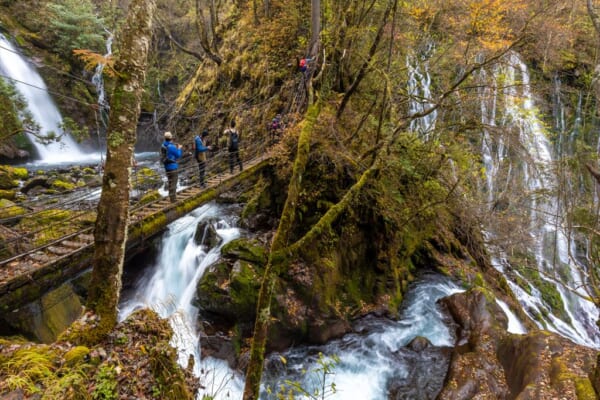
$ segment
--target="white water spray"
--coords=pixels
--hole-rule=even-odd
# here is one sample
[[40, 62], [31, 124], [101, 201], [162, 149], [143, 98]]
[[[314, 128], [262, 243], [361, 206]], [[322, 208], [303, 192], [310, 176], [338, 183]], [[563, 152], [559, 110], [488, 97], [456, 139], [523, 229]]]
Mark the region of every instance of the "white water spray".
[[[552, 167], [553, 161], [552, 148], [546, 136], [546, 130], [537, 115], [531, 90], [529, 73], [526, 65], [516, 53], [510, 53], [503, 64], [498, 66], [488, 76], [484, 71], [479, 78], [486, 84], [481, 101], [482, 122], [484, 126], [482, 151], [486, 174], [487, 194], [491, 206], [493, 200], [505, 197], [517, 199], [521, 196], [521, 201], [527, 208], [525, 215], [528, 220], [535, 265], [525, 266], [530, 269], [535, 269], [540, 282], [546, 284], [546, 289], [539, 288], [516, 270], [511, 267], [499, 251], [500, 257], [493, 264], [510, 279], [515, 276], [520, 284], [510, 281], [511, 287], [519, 299], [525, 311], [540, 328], [553, 331], [583, 345], [600, 347], [600, 334], [594, 322], [598, 317], [598, 311], [592, 303], [581, 298], [586, 295], [582, 288], [583, 277], [579, 268], [569, 256], [569, 244], [563, 223], [563, 211], [556, 195], [557, 183]], [[561, 304], [549, 304], [541, 293], [551, 287], [559, 294]], [[487, 130], [489, 126], [499, 127], [504, 134], [492, 137]], [[563, 309], [562, 314], [556, 313], [558, 307]], [[488, 227], [492, 233], [495, 227]]]
[[437, 117], [437, 110], [433, 109], [435, 105], [432, 103], [431, 82], [431, 77], [429, 71], [428, 58], [428, 54], [433, 48], [433, 46], [429, 46], [421, 57], [413, 54], [407, 56], [406, 63], [408, 71], [408, 83], [407, 81], [409, 100], [409, 115], [413, 116], [421, 114], [426, 114], [410, 121], [410, 130], [417, 133], [426, 140], [429, 139], [431, 134], [435, 128]]
[[35, 148], [42, 162], [47, 163], [59, 163], [65, 161], [83, 160], [89, 158], [79, 148], [77, 144], [69, 134], [63, 134], [61, 127], [62, 118], [50, 95], [44, 82], [33, 66], [24, 59], [15, 48], [4, 36], [0, 34], [0, 72], [9, 82], [14, 84], [18, 92], [24, 97], [28, 109], [34, 120], [40, 127], [40, 135], [47, 135], [52, 132], [58, 135], [62, 135], [59, 142], [44, 144], [38, 142], [33, 134], [26, 133]]
[[[173, 329], [174, 335], [171, 344], [178, 349], [179, 362], [183, 367], [187, 366], [189, 357], [194, 356], [194, 372], [197, 377], [202, 377], [202, 382], [206, 387], [208, 381], [227, 382], [227, 387], [219, 392], [215, 398], [240, 398], [243, 385], [241, 378], [228, 368], [225, 362], [213, 359], [208, 359], [201, 362], [198, 333], [196, 329], [198, 310], [192, 303], [199, 280], [207, 268], [219, 259], [221, 246], [238, 237], [240, 232], [222, 217], [220, 208], [213, 204], [208, 204], [177, 220], [169, 225], [168, 231], [163, 238], [159, 255], [156, 263], [138, 284], [134, 295], [124, 300], [120, 307], [120, 320], [124, 319], [137, 309], [148, 307], [154, 309], [162, 318], [168, 318]], [[222, 242], [216, 247], [209, 249], [195, 243], [194, 236], [198, 223], [203, 221], [210, 221], [215, 224], [216, 231]]]

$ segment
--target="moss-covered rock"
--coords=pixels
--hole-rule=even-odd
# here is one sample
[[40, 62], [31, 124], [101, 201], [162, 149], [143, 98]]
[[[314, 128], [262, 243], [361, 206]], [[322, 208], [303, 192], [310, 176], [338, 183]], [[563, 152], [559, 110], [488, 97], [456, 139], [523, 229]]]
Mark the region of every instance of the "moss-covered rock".
[[65, 363], [71, 367], [84, 361], [90, 352], [89, 348], [85, 346], [76, 346], [65, 353], [64, 357]]
[[16, 191], [14, 190], [4, 190], [0, 189], [0, 199], [14, 200], [16, 196]]
[[257, 298], [261, 281], [259, 273], [254, 265], [242, 260], [237, 260], [231, 268], [227, 262], [220, 262], [212, 265], [205, 273], [198, 284], [197, 295], [198, 306], [204, 311], [229, 320], [232, 324], [236, 322], [248, 322], [254, 320]]
[[40, 299], [21, 307], [19, 313], [7, 313], [5, 317], [6, 321], [15, 329], [26, 334], [33, 339], [47, 343], [54, 341], [58, 336], [62, 332], [74, 321], [79, 317], [82, 311], [82, 305], [78, 296], [74, 293], [71, 285], [67, 283], [42, 295]]
[[265, 265], [267, 260], [267, 251], [264, 245], [255, 239], [245, 238], [241, 238], [232, 241], [224, 245], [221, 250], [222, 257], [233, 259], [239, 259], [261, 265]]
[[22, 207], [18, 206], [13, 202], [9, 200], [5, 199], [0, 199], [0, 219], [3, 219], [15, 217], [26, 214], [26, 210]]
[[26, 180], [29, 175], [27, 169], [23, 168], [18, 168], [6, 165], [0, 165], [0, 189], [11, 189], [19, 186], [19, 181]]
[[68, 192], [74, 190], [77, 186], [73, 183], [58, 179], [56, 179], [52, 181], [50, 185], [50, 189], [55, 190], [59, 192]]
[[64, 337], [71, 340], [45, 345], [26, 342], [22, 340], [0, 340], [0, 398], [10, 393], [21, 393], [24, 398], [65, 399], [106, 399], [129, 398], [166, 399], [193, 399], [199, 385], [191, 370], [184, 370], [178, 365], [176, 351], [169, 343], [173, 333], [168, 322], [149, 310], [143, 310], [135, 313], [118, 325], [108, 338], [89, 347], [72, 345], [77, 339], [77, 335], [95, 320], [89, 315], [79, 320]]
[[135, 170], [132, 176], [132, 184], [133, 188], [141, 190], [146, 190], [151, 188], [155, 188], [159, 187], [162, 183], [162, 179], [161, 175], [154, 170], [146, 167], [142, 167]]

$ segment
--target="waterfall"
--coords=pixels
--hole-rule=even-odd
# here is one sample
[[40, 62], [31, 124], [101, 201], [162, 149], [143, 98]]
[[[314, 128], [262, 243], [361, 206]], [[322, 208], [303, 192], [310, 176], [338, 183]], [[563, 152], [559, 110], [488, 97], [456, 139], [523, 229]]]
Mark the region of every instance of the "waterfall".
[[[335, 375], [334, 380], [340, 390], [332, 399], [360, 398], [365, 399], [380, 399], [386, 397], [386, 383], [405, 379], [412, 373], [406, 359], [410, 351], [404, 348], [411, 340], [418, 336], [426, 337], [434, 346], [453, 346], [455, 339], [453, 331], [446, 326], [447, 318], [436, 305], [436, 300], [462, 290], [446, 277], [435, 275], [426, 275], [410, 286], [401, 310], [399, 321], [385, 318], [366, 318], [353, 325], [353, 332], [324, 346], [299, 346], [281, 354], [272, 354], [266, 364], [273, 366], [273, 360], [287, 359], [287, 368], [274, 370], [267, 367], [263, 381], [261, 398], [273, 398], [265, 394], [265, 387], [280, 384], [286, 379], [303, 379], [302, 384], [310, 388], [310, 375], [299, 373], [303, 369], [310, 370], [318, 360], [316, 354], [320, 351], [327, 356], [338, 355], [341, 364], [334, 366]], [[198, 311], [192, 303], [198, 282], [207, 267], [219, 259], [221, 246], [240, 236], [240, 231], [234, 227], [233, 218], [225, 217], [222, 207], [212, 204], [208, 204], [170, 224], [161, 241], [154, 265], [150, 266], [131, 291], [123, 294], [119, 316], [121, 321], [138, 308], [151, 307], [163, 317], [168, 318], [175, 333], [171, 344], [178, 349], [179, 363], [185, 367], [191, 354], [196, 361], [194, 371], [206, 388], [198, 397], [216, 394], [215, 399], [238, 399], [242, 396], [243, 378], [229, 368], [226, 363], [208, 357], [200, 363], [200, 351], [196, 326]], [[196, 244], [193, 238], [199, 222], [211, 222], [222, 239], [222, 243], [211, 249]], [[439, 365], [443, 372], [423, 374], [425, 381], [441, 385], [447, 366]], [[217, 394], [209, 388], [213, 382], [220, 387]], [[425, 357], [424, 363], [436, 363], [435, 358], [429, 360]]]
[[[6, 38], [0, 34], [0, 74], [14, 85], [19, 93], [24, 97], [28, 109], [34, 120], [40, 126], [40, 135], [46, 135], [51, 132], [58, 134], [63, 133], [60, 127], [62, 120], [60, 113], [49, 94], [46, 85], [32, 64], [26, 61]], [[57, 163], [88, 158], [79, 148], [76, 142], [66, 133], [62, 134], [59, 142], [52, 142], [48, 144], [41, 144], [32, 133], [26, 133], [36, 150], [41, 161], [45, 163]]]
[[[407, 81], [409, 100], [409, 115], [413, 116], [430, 110], [434, 105], [431, 101], [432, 97], [431, 88], [431, 78], [427, 61], [430, 53], [434, 49], [432, 44], [428, 46], [420, 57], [413, 54], [408, 55], [406, 59], [406, 64], [408, 71], [408, 81]], [[433, 110], [428, 114], [410, 121], [410, 130], [417, 133], [427, 140], [432, 132], [434, 131], [437, 118], [437, 110]]]
[[[277, 398], [266, 395], [267, 389], [278, 390], [282, 385], [286, 386], [286, 380], [299, 383], [304, 389], [312, 393], [323, 383], [311, 372], [318, 368], [319, 353], [330, 359], [338, 358], [339, 362], [333, 366], [332, 373], [327, 384], [334, 383], [338, 392], [325, 397], [329, 399], [384, 399], [388, 397], [388, 383], [393, 382], [406, 382], [408, 377], [414, 374], [415, 362], [411, 359], [405, 346], [416, 337], [425, 337], [435, 346], [454, 346], [455, 337], [445, 324], [446, 318], [436, 305], [436, 300], [462, 291], [448, 279], [437, 275], [430, 275], [420, 279], [409, 288], [397, 321], [381, 318], [366, 318], [353, 325], [353, 332], [322, 346], [300, 346], [282, 353], [271, 354], [266, 362], [265, 378], [263, 380], [261, 398]], [[425, 387], [440, 385], [447, 371], [435, 371], [435, 360], [425, 360], [431, 362], [426, 368], [427, 372], [418, 373], [421, 385], [409, 398], [431, 398], [420, 391]], [[286, 361], [283, 366], [279, 360], [283, 357]]]
[[[219, 394], [228, 398], [241, 398], [243, 383], [237, 375], [230, 371], [225, 362], [210, 358], [200, 363], [199, 337], [196, 326], [199, 311], [192, 303], [198, 282], [208, 266], [218, 260], [222, 245], [240, 236], [239, 230], [233, 226], [232, 220], [224, 217], [221, 208], [213, 204], [207, 204], [170, 224], [167, 232], [163, 237], [156, 263], [135, 286], [134, 293], [124, 295], [120, 307], [119, 319], [123, 320], [138, 308], [149, 307], [153, 309], [163, 318], [168, 318], [174, 332], [171, 344], [178, 349], [179, 364], [186, 368], [190, 354], [195, 359], [194, 372], [206, 384], [207, 379], [228, 382], [227, 388]], [[207, 221], [213, 225], [222, 241], [218, 246], [209, 249], [195, 243], [194, 236], [198, 223]], [[206, 377], [206, 371], [210, 371], [210, 376]]]
[[[101, 63], [97, 65], [94, 74], [91, 81], [95, 85], [98, 96], [98, 103], [100, 114], [100, 118], [105, 128], [108, 126], [108, 113], [110, 108], [108, 103], [106, 100], [106, 95], [104, 86], [103, 73], [105, 65]], [[105, 30], [108, 35], [106, 43], [106, 52], [104, 56], [106, 59], [112, 55], [112, 46], [114, 35], [106, 29]]]
[[[490, 73], [482, 72], [479, 77], [486, 87], [481, 106], [483, 128], [482, 139], [483, 162], [485, 166], [487, 195], [489, 200], [510, 199], [519, 210], [506, 206], [516, 217], [529, 222], [529, 255], [524, 255], [520, 261], [521, 267], [512, 265], [502, 250], [495, 249], [498, 256], [493, 263], [507, 278], [511, 287], [519, 299], [525, 311], [540, 328], [551, 330], [581, 344], [594, 347], [600, 347], [600, 334], [595, 324], [598, 314], [596, 306], [581, 297], [586, 295], [581, 285], [585, 282], [581, 269], [570, 256], [572, 252], [564, 224], [564, 211], [556, 194], [559, 189], [555, 173], [552, 169], [554, 160], [545, 127], [537, 115], [531, 90], [528, 67], [514, 51], [507, 56], [504, 63], [495, 67]], [[486, 129], [489, 125], [499, 127], [502, 133], [493, 138]], [[555, 119], [558, 128], [562, 128], [561, 115]], [[494, 226], [489, 226], [491, 235], [495, 235]]]

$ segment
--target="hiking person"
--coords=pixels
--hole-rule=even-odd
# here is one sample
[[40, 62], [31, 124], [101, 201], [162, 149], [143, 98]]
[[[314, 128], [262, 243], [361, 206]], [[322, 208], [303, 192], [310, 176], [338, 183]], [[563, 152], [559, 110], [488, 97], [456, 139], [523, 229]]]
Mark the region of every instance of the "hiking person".
[[212, 150], [212, 146], [207, 146], [207, 140], [208, 132], [205, 128], [200, 136], [196, 135], [194, 139], [195, 153], [195, 157], [198, 163], [199, 173], [199, 181], [201, 189], [206, 187], [205, 178], [206, 166], [207, 154], [206, 154], [208, 150]]
[[240, 137], [239, 133], [236, 128], [235, 120], [231, 120], [230, 127], [225, 130], [225, 135], [228, 139], [229, 165], [230, 169], [230, 173], [233, 174], [234, 166], [237, 165], [239, 166], [239, 170], [242, 171], [243, 167], [239, 154], [239, 143]]
[[172, 203], [176, 202], [176, 191], [178, 179], [178, 165], [177, 161], [182, 155], [182, 146], [179, 144], [172, 143], [173, 137], [172, 132], [166, 131], [164, 134], [164, 141], [161, 147], [161, 161], [164, 166], [168, 182], [168, 186], [169, 198]]
[[304, 73], [306, 76], [306, 71], [308, 70], [309, 64], [312, 60], [313, 62], [313, 58], [301, 58], [298, 63], [298, 67], [299, 71]]
[[274, 143], [276, 139], [280, 136], [282, 128], [281, 114], [277, 114], [271, 121], [268, 125], [268, 130], [270, 139], [270, 143]]

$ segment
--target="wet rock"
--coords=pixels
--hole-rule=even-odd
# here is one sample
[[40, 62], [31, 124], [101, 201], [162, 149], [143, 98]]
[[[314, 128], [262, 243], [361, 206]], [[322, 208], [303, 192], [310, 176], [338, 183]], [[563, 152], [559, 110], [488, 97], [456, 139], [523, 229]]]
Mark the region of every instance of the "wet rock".
[[507, 318], [491, 296], [487, 296], [483, 290], [475, 289], [442, 299], [441, 303], [449, 311], [457, 326], [458, 346], [453, 350], [452, 359], [444, 388], [437, 398], [442, 399], [541, 399], [595, 399], [595, 394], [588, 376], [593, 372], [595, 360], [595, 352], [571, 342], [557, 335], [544, 331], [533, 331], [526, 335], [509, 334], [506, 330]]
[[32, 189], [47, 189], [51, 186], [48, 181], [48, 177], [44, 176], [35, 176], [24, 183], [23, 187], [21, 188], [21, 192], [29, 195]]
[[416, 336], [407, 346], [407, 348], [411, 350], [416, 352], [420, 352], [431, 346], [431, 345], [430, 341], [426, 338], [421, 336]]
[[239, 259], [260, 265], [265, 265], [267, 261], [267, 251], [264, 245], [256, 239], [241, 238], [232, 241], [223, 246], [221, 253], [224, 257], [232, 259]]
[[319, 344], [324, 344], [330, 340], [338, 338], [351, 331], [351, 326], [346, 320], [337, 319], [313, 320], [309, 322], [308, 329], [308, 339], [310, 343]]
[[399, 363], [407, 366], [406, 370], [394, 377], [389, 379], [387, 383], [388, 399], [403, 400], [415, 399], [430, 400], [436, 399], [443, 387], [444, 381], [450, 362], [452, 354], [452, 348], [432, 346], [430, 342], [425, 338], [421, 337], [417, 337], [410, 342], [408, 346], [399, 350], [393, 354], [393, 363]]
[[232, 268], [224, 262], [213, 264], [205, 273], [198, 284], [197, 293], [197, 303], [201, 310], [228, 320], [232, 323], [250, 321], [254, 320], [257, 298], [260, 287], [260, 279], [253, 265], [248, 262], [237, 260]]
[[222, 242], [222, 238], [218, 236], [217, 232], [214, 226], [216, 222], [215, 220], [210, 220], [206, 221], [202, 221], [198, 223], [194, 236], [194, 240], [197, 245], [204, 245], [208, 249], [215, 247]]
[[199, 338], [202, 360], [206, 357], [212, 357], [226, 361], [230, 368], [236, 368], [237, 364], [237, 356], [234, 344], [231, 338], [219, 333], [212, 335], [208, 335], [201, 333]]

